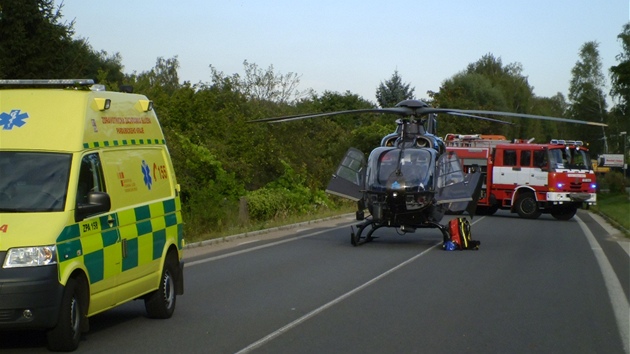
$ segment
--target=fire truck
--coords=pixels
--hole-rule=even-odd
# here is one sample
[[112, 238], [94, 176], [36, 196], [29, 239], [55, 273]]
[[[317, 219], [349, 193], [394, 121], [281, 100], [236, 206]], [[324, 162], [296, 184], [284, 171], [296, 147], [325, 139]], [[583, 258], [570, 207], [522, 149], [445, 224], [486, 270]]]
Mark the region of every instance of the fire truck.
[[581, 141], [553, 140], [544, 144], [533, 143], [533, 139], [509, 141], [505, 136], [475, 134], [469, 135], [447, 134], [444, 140], [447, 150], [456, 152], [466, 170], [477, 167], [481, 169], [483, 182], [476, 213], [482, 215], [491, 215], [500, 209], [509, 210], [523, 218], [536, 219], [543, 213], [548, 213], [558, 220], [570, 220], [580, 207], [596, 205], [596, 179], [587, 149]]

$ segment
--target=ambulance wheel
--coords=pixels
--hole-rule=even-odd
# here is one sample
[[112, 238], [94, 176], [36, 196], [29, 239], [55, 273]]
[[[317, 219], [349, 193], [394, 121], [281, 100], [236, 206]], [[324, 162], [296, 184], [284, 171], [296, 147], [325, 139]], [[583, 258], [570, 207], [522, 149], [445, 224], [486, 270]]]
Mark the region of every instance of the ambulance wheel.
[[47, 346], [50, 351], [73, 351], [77, 349], [80, 341], [82, 329], [86, 328], [87, 322], [84, 309], [87, 305], [85, 298], [85, 290], [82, 286], [81, 278], [70, 278], [65, 287], [60, 308], [58, 320], [56, 326], [47, 332]]
[[564, 221], [569, 220], [575, 215], [577, 211], [577, 207], [573, 205], [569, 205], [569, 206], [560, 207], [552, 209], [551, 214], [555, 219]]
[[176, 303], [176, 286], [175, 281], [177, 265], [177, 258], [171, 253], [169, 253], [166, 258], [160, 282], [159, 288], [145, 297], [145, 308], [150, 318], [165, 319], [170, 318], [174, 311]]
[[540, 216], [541, 212], [535, 199], [533, 193], [524, 193], [519, 196], [516, 201], [515, 207], [517, 212], [520, 217], [528, 219], [535, 219]]

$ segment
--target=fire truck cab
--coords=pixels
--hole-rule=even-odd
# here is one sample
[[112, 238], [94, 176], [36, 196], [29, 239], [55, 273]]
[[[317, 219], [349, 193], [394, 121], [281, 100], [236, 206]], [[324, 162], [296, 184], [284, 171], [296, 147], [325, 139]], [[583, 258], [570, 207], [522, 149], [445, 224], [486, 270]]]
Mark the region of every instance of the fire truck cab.
[[477, 208], [477, 214], [492, 215], [499, 209], [506, 209], [524, 218], [536, 219], [543, 213], [548, 213], [558, 220], [570, 220], [580, 206], [596, 204], [596, 179], [587, 149], [581, 141], [553, 140], [545, 144], [533, 144], [532, 140], [526, 141], [521, 140], [509, 141], [504, 136], [475, 134], [471, 135], [447, 134], [444, 140], [447, 150], [455, 151], [462, 160], [462, 164], [466, 170], [476, 163], [481, 169], [484, 181]]

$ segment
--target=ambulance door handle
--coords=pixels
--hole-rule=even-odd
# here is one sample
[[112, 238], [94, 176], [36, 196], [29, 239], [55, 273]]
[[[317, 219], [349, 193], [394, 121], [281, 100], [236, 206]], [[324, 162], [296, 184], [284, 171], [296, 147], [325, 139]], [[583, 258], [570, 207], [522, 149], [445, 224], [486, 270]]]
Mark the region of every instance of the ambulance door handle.
[[109, 217], [107, 222], [110, 228], [114, 226], [115, 222], [115, 219], [114, 218], [110, 216], [111, 217]]
[[127, 256], [127, 239], [122, 239], [122, 245], [121, 243], [122, 253], [122, 258], [126, 258]]
[[521, 168], [519, 167], [513, 167], [512, 170], [515, 171], [521, 171]]

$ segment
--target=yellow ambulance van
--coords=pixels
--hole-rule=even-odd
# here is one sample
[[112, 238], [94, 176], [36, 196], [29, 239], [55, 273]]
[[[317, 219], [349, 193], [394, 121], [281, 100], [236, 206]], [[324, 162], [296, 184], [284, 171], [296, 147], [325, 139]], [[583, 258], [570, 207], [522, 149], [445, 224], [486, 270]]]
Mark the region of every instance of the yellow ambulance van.
[[0, 330], [31, 329], [46, 330], [49, 350], [67, 351], [77, 349], [82, 332], [88, 331], [88, 317], [131, 300], [143, 299], [149, 318], [170, 318], [175, 308], [176, 296], [183, 294], [183, 267], [182, 252], [184, 244], [179, 189], [163, 134], [150, 100], [139, 94], [106, 91], [91, 80], [0, 80]]

